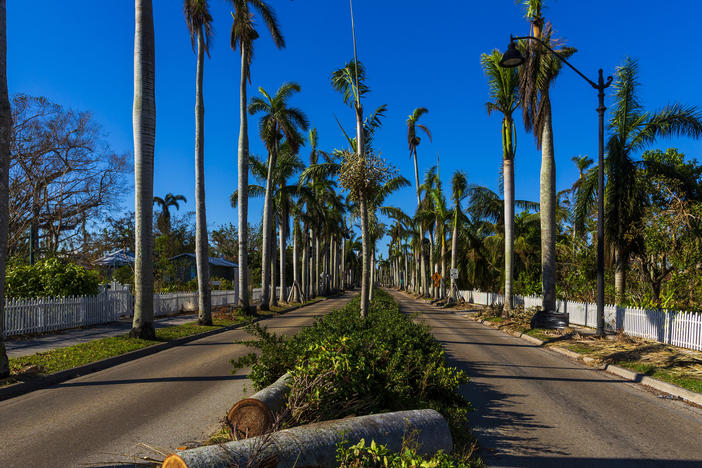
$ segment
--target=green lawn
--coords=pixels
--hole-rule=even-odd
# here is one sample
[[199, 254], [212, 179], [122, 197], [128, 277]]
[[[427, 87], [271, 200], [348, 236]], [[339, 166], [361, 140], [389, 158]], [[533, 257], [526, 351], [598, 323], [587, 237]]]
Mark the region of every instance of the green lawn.
[[695, 392], [702, 393], [702, 380], [687, 375], [683, 375], [652, 364], [648, 364], [632, 362], [615, 362], [615, 364], [632, 370], [637, 372], [678, 386]]
[[49, 374], [76, 367], [169, 341], [237, 324], [242, 322], [243, 318], [237, 321], [227, 320], [215, 320], [212, 326], [201, 326], [194, 322], [163, 328], [156, 330], [157, 340], [132, 339], [125, 335], [98, 339], [93, 341], [17, 358], [10, 358], [11, 373], [16, 374], [26, 366], [35, 365], [40, 367], [40, 374]]

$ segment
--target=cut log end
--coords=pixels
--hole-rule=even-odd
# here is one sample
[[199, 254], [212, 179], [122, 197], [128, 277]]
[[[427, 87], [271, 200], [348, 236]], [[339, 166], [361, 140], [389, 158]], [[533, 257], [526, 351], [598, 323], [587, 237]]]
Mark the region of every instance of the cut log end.
[[257, 399], [247, 398], [236, 403], [230, 410], [227, 416], [227, 419], [230, 426], [236, 433], [237, 438], [241, 439], [261, 435], [269, 431], [273, 424], [274, 420], [274, 416], [269, 408], [263, 403]]
[[179, 455], [175, 454], [171, 454], [166, 458], [162, 464], [162, 468], [188, 468], [186, 463]]

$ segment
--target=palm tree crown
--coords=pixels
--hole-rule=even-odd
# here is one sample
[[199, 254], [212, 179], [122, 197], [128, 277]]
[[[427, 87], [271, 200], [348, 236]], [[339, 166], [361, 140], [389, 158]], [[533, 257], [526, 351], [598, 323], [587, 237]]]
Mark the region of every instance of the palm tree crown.
[[230, 43], [233, 50], [239, 48], [246, 58], [244, 70], [245, 74], [242, 78], [251, 82], [250, 73], [250, 66], [253, 55], [253, 41], [259, 37], [258, 31], [256, 31], [252, 13], [250, 7], [257, 11], [262, 18], [271, 35], [275, 45], [279, 48], [285, 47], [285, 41], [280, 31], [279, 25], [275, 13], [268, 3], [262, 0], [229, 0], [234, 7]]

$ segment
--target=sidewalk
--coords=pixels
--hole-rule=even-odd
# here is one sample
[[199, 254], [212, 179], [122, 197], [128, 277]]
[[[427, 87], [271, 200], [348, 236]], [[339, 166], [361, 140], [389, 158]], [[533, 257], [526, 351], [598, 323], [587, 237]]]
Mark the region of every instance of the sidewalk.
[[[128, 333], [132, 325], [131, 318], [116, 322], [84, 328], [73, 329], [27, 338], [20, 337], [16, 339], [10, 338], [6, 340], [5, 344], [7, 352], [9, 358], [14, 358], [91, 341], [102, 338], [120, 335]], [[160, 328], [178, 325], [197, 320], [197, 314], [189, 314], [155, 319], [155, 327]]]

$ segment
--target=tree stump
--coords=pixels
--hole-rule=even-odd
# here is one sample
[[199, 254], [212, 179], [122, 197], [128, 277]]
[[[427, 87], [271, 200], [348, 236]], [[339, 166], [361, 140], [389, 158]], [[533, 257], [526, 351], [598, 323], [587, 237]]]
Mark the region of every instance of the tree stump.
[[249, 397], [239, 401], [228, 412], [227, 419], [230, 426], [235, 432], [238, 439], [243, 439], [264, 434], [270, 430], [275, 420], [275, 414], [284, 407], [291, 379], [290, 374], [286, 373], [272, 384]]

